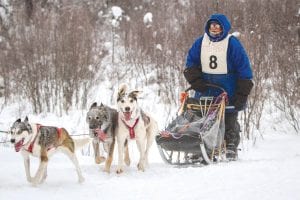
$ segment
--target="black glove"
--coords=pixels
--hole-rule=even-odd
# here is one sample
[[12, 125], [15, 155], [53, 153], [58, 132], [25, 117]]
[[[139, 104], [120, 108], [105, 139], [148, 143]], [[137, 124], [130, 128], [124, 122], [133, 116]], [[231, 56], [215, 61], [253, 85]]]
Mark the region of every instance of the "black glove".
[[191, 88], [194, 90], [196, 90], [202, 93], [206, 91], [207, 89], [207, 87], [206, 82], [201, 79], [198, 79], [191, 84]]
[[246, 95], [236, 94], [235, 96], [234, 94], [233, 100], [233, 104], [235, 108], [235, 110], [239, 111], [244, 109], [244, 108], [246, 105], [247, 100], [248, 96]]
[[237, 88], [235, 94], [233, 98], [233, 105], [234, 105], [236, 110], [238, 111], [242, 110], [245, 106], [247, 101], [248, 96], [250, 93], [252, 89], [254, 84], [253, 84], [252, 80], [248, 79], [238, 79], [237, 84]]
[[203, 93], [207, 88], [206, 82], [202, 79], [201, 80], [202, 73], [201, 69], [197, 67], [192, 67], [190, 68], [186, 68], [183, 73], [185, 78], [190, 84], [192, 89], [196, 90]]

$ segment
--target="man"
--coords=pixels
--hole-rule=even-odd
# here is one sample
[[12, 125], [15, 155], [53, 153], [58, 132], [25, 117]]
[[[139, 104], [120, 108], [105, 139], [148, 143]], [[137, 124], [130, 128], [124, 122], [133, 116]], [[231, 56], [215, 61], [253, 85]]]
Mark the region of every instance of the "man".
[[201, 96], [218, 96], [222, 92], [216, 89], [207, 87], [206, 83], [214, 84], [223, 87], [228, 95], [229, 101], [229, 105], [233, 105], [236, 109], [232, 110], [226, 110], [225, 117], [225, 138], [227, 150], [226, 155], [229, 160], [237, 160], [237, 150], [240, 140], [240, 126], [237, 120], [238, 115], [238, 111], [243, 110], [246, 104], [247, 98], [253, 86], [252, 77], [253, 79], [252, 71], [248, 57], [243, 47], [237, 38], [229, 34], [229, 32], [231, 25], [226, 16], [222, 14], [213, 14], [205, 25], [205, 33], [195, 41], [188, 53], [186, 61], [186, 68], [184, 71], [184, 75], [186, 79], [191, 85], [192, 89], [196, 91], [195, 97], [198, 98]]

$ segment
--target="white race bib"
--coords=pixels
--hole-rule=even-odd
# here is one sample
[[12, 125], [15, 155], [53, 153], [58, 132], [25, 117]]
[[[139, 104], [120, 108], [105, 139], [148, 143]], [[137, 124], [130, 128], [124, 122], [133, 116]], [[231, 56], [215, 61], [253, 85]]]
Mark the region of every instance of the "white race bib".
[[214, 42], [210, 41], [209, 37], [205, 32], [203, 39], [201, 49], [201, 58], [202, 72], [210, 74], [226, 74], [228, 73], [227, 64], [227, 56], [228, 42], [231, 35], [230, 34], [224, 39], [218, 42]]

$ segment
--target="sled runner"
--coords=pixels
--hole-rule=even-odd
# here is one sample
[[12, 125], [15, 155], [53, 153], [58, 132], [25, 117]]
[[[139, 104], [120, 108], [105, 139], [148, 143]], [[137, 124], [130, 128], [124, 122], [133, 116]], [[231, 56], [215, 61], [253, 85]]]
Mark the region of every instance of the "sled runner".
[[206, 97], [200, 97], [200, 99], [190, 98], [189, 95], [190, 88], [181, 94], [181, 104], [176, 118], [168, 125], [166, 129], [160, 132], [156, 137], [156, 142], [162, 159], [167, 163], [173, 165], [209, 164], [213, 162], [217, 162], [222, 160], [226, 160], [224, 139], [225, 127], [225, 120], [224, 120], [227, 98], [227, 94], [223, 88], [210, 84], [207, 86], [216, 88], [221, 91], [220, 95], [216, 97], [204, 96]]

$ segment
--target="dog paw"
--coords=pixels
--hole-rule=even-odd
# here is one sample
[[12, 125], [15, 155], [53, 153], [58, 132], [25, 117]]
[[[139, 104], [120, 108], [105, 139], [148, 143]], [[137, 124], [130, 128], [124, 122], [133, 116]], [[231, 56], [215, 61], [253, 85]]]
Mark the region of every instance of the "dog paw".
[[46, 179], [44, 178], [40, 180], [39, 183], [40, 184], [44, 183]]
[[99, 164], [105, 161], [106, 159], [106, 158], [102, 156], [99, 156], [95, 158], [95, 163], [98, 164]]
[[31, 185], [35, 187], [39, 185], [41, 182], [40, 178], [38, 177], [33, 177], [31, 180]]
[[83, 183], [85, 180], [85, 178], [83, 177], [79, 177], [78, 181], [79, 183]]
[[39, 182], [39, 184], [40, 184], [44, 183], [47, 177], [47, 174], [45, 174]]
[[116, 173], [119, 174], [123, 173], [123, 169], [119, 168], [121, 169], [117, 169]]
[[27, 180], [30, 184], [31, 183], [33, 182], [33, 178], [29, 177], [31, 178], [27, 178]]
[[36, 181], [32, 181], [31, 184], [33, 187], [36, 187], [40, 184]]
[[125, 164], [128, 166], [130, 166], [130, 159], [124, 159]]
[[140, 163], [138, 163], [137, 167], [139, 171], [145, 172], [143, 171], [145, 171], [145, 167], [144, 164]]
[[108, 167], [106, 167], [102, 170], [105, 172], [109, 174], [110, 172], [110, 168]]

